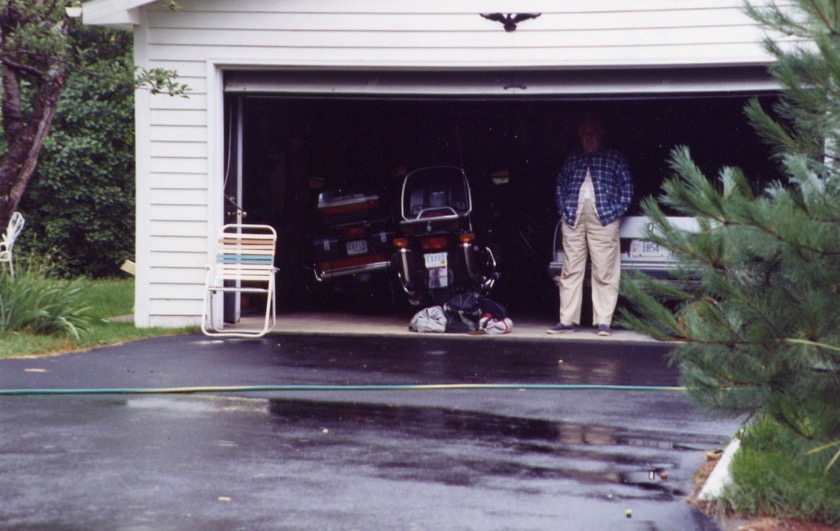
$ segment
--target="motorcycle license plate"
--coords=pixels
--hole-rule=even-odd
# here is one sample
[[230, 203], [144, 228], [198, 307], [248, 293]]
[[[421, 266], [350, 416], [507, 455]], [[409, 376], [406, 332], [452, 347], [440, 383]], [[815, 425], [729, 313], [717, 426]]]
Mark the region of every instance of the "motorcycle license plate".
[[447, 268], [447, 262], [448, 252], [442, 252], [440, 253], [428, 253], [424, 254], [424, 261], [426, 269], [439, 268]]
[[632, 240], [630, 247], [630, 256], [633, 258], [666, 258], [670, 257], [670, 251], [653, 242], [645, 240]]
[[424, 254], [424, 261], [428, 276], [428, 288], [443, 288], [448, 287], [448, 252], [442, 252], [440, 253], [428, 253]]
[[368, 251], [367, 240], [357, 240], [355, 241], [348, 241], [346, 244], [347, 253], [349, 256], [353, 256], [367, 253]]

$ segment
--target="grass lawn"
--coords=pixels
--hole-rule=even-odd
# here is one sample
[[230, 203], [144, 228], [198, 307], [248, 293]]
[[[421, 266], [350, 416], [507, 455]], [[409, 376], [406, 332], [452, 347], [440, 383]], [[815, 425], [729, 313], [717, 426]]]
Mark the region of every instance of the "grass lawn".
[[[741, 435], [741, 446], [733, 459], [731, 469], [733, 484], [725, 488], [721, 499], [707, 507], [711, 513], [731, 515], [755, 520], [757, 527], [738, 527], [742, 529], [778, 529], [811, 530], [836, 529], [840, 526], [840, 467], [836, 464], [826, 471], [826, 466], [834, 451], [825, 451], [818, 455], [806, 455], [817, 444], [797, 437], [772, 420], [760, 418], [747, 427]], [[771, 525], [767, 519], [772, 519], [776, 523]]]
[[831, 525], [840, 525], [840, 468], [833, 467], [826, 472], [825, 465], [832, 452], [825, 452], [820, 456], [806, 456], [807, 452], [818, 444], [800, 439], [768, 419], [761, 419], [750, 426], [742, 438], [742, 450], [733, 458], [732, 470], [735, 486], [729, 493], [729, 502], [734, 511], [746, 514], [763, 514], [819, 522]]
[[165, 328], [136, 328], [132, 322], [119, 322], [111, 320], [116, 317], [132, 314], [134, 299], [134, 278], [123, 279], [84, 280], [84, 297], [91, 310], [91, 323], [89, 329], [81, 334], [79, 339], [64, 335], [38, 335], [21, 332], [10, 332], [0, 335], [0, 358], [47, 355], [83, 350], [145, 338], [195, 332], [199, 328], [195, 327], [177, 329]]

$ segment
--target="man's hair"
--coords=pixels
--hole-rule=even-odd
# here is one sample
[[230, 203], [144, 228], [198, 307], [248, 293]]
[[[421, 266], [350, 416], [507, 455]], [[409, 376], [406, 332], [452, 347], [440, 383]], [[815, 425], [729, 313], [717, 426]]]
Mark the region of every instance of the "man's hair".
[[604, 130], [600, 123], [597, 119], [591, 118], [587, 118], [582, 121], [578, 129], [578, 134], [581, 135], [584, 129], [588, 126], [593, 126], [598, 133], [602, 135], [604, 134]]

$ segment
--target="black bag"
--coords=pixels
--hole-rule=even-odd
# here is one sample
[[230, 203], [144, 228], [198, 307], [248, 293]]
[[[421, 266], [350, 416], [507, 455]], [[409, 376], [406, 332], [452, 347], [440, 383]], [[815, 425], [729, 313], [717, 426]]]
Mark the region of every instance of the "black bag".
[[468, 293], [463, 293], [454, 295], [444, 306], [444, 310], [447, 316], [446, 332], [469, 332], [477, 329], [479, 320], [481, 316], [481, 309], [479, 303], [479, 299], [476, 295]]
[[452, 313], [446, 313], [446, 327], [445, 332], [450, 333], [468, 333], [477, 329], [477, 324], [474, 326], [470, 323], [462, 319], [459, 315]]
[[478, 302], [481, 315], [483, 316], [488, 314], [497, 320], [502, 320], [508, 317], [507, 311], [504, 306], [497, 302], [485, 297], [479, 297]]

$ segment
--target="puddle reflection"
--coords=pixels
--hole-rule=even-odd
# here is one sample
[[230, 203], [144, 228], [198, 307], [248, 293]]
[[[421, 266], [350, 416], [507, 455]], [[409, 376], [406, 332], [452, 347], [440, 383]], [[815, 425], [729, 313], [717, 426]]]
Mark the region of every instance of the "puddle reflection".
[[[399, 406], [362, 403], [325, 403], [316, 401], [275, 399], [270, 401], [269, 412], [286, 433], [295, 432], [309, 434], [296, 446], [296, 452], [312, 451], [314, 447], [340, 445], [344, 454], [365, 456], [356, 464], [374, 467], [378, 474], [394, 478], [462, 485], [515, 477], [523, 481], [567, 480], [592, 486], [608, 485], [634, 489], [647, 494], [618, 494], [625, 497], [639, 496], [670, 499], [685, 494], [679, 486], [664, 479], [681, 463], [679, 455], [701, 444], [718, 444], [701, 436], [633, 430], [608, 426], [560, 422], [433, 407]], [[320, 432], [331, 434], [333, 440], [313, 439], [311, 434]]]

